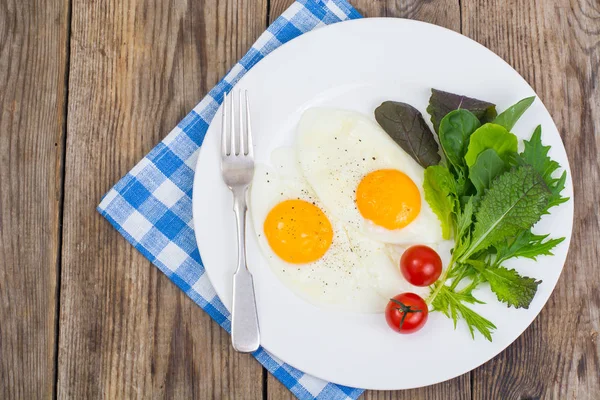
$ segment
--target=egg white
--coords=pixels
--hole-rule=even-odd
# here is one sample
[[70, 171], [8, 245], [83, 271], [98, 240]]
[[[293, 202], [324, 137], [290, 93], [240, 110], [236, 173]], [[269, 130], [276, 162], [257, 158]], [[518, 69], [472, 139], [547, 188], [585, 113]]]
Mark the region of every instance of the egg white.
[[[272, 152], [272, 166], [257, 165], [249, 196], [250, 202], [250, 212], [260, 248], [271, 269], [285, 285], [298, 295], [314, 305], [362, 313], [382, 313], [390, 297], [402, 292], [411, 291], [425, 296], [428, 288], [419, 288], [409, 284], [402, 276], [397, 265], [399, 254], [383, 243], [372, 240], [351, 229], [347, 229], [324, 205], [304, 178], [292, 148], [282, 148]], [[311, 263], [299, 265], [285, 262], [272, 251], [264, 234], [263, 227], [267, 214], [277, 204], [288, 199], [300, 199], [313, 203], [322, 209], [330, 221], [334, 232], [332, 244], [323, 257]]]
[[[312, 108], [304, 112], [299, 123], [297, 140], [295, 146], [298, 159], [304, 176], [320, 200], [331, 213], [345, 225], [374, 240], [405, 245], [418, 243], [427, 244], [434, 244], [442, 241], [442, 234], [439, 220], [425, 200], [423, 191], [424, 169], [418, 164], [401, 148], [373, 121], [357, 112], [325, 108]], [[396, 169], [406, 174], [418, 186], [421, 196], [421, 212], [409, 225], [401, 229], [391, 230], [376, 225], [362, 216], [355, 203], [357, 186], [365, 175], [380, 169]]]

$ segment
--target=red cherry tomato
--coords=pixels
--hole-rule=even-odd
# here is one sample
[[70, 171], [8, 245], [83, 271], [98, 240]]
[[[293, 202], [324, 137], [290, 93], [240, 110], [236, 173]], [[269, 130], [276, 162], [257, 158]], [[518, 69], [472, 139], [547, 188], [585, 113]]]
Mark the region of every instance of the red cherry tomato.
[[434, 283], [440, 277], [442, 270], [442, 262], [440, 257], [435, 250], [427, 246], [421, 245], [417, 245], [408, 248], [403, 254], [400, 261], [400, 269], [403, 275], [408, 282], [416, 286], [428, 286]]
[[424, 300], [419, 295], [408, 292], [394, 296], [388, 303], [385, 312], [386, 320], [388, 324], [394, 331], [405, 334], [414, 333], [423, 327], [428, 318], [428, 307]]

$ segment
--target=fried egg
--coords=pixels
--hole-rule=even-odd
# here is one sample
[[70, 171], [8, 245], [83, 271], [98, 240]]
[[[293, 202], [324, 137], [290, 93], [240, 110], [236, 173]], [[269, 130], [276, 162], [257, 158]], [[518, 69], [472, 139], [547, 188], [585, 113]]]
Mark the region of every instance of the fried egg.
[[295, 146], [298, 159], [304, 176], [325, 208], [348, 228], [377, 241], [407, 245], [417, 243], [434, 244], [443, 241], [440, 222], [424, 198], [423, 188], [424, 170], [374, 122], [361, 114], [351, 111], [323, 108], [313, 108], [304, 112], [299, 123], [297, 141]]
[[314, 305], [364, 313], [381, 313], [390, 298], [400, 292], [411, 291], [425, 295], [428, 288], [417, 288], [405, 281], [397, 266], [399, 256], [383, 243], [373, 240], [346, 226], [332, 213], [315, 193], [302, 174], [293, 148], [283, 148], [273, 151], [271, 165], [257, 165], [249, 195], [250, 213], [260, 247], [272, 270], [285, 285], [298, 295]]

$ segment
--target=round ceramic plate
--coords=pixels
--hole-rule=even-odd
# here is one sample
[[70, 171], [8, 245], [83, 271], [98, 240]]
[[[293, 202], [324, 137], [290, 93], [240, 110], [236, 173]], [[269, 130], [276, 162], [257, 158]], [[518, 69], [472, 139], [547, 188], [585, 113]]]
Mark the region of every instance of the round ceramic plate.
[[[272, 149], [294, 143], [296, 125], [302, 112], [312, 106], [327, 106], [355, 110], [372, 117], [374, 109], [384, 100], [402, 101], [413, 105], [425, 115], [431, 87], [494, 102], [500, 111], [535, 92], [515, 70], [488, 49], [457, 33], [437, 26], [410, 20], [381, 18], [343, 22], [308, 33], [282, 46], [250, 70], [236, 87], [250, 91], [256, 162], [268, 163]], [[538, 262], [522, 259], [513, 260], [508, 266], [543, 281], [529, 309], [510, 309], [498, 302], [488, 288], [481, 288], [474, 294], [487, 304], [472, 307], [498, 326], [490, 343], [476, 332], [474, 340], [462, 321], [454, 328], [452, 321], [439, 313], [432, 313], [426, 326], [416, 334], [400, 335], [389, 329], [382, 314], [355, 314], [320, 309], [299, 298], [280, 282], [261, 255], [250, 223], [247, 242], [249, 263], [255, 282], [262, 346], [289, 364], [307, 373], [339, 384], [372, 389], [405, 389], [429, 385], [458, 376], [482, 364], [502, 351], [524, 331], [538, 314], [548, 299], [559, 277], [565, 261], [572, 229], [573, 200], [555, 208], [537, 224], [534, 230], [568, 238], [555, 249], [554, 256], [540, 257]], [[201, 255], [210, 279], [221, 299], [230, 309], [232, 296], [232, 275], [236, 260], [235, 226], [232, 210], [232, 195], [221, 181], [219, 152], [220, 112], [210, 126], [199, 156], [193, 196], [194, 226]], [[537, 100], [512, 130], [522, 139], [528, 139], [538, 124], [543, 126], [542, 141], [552, 147], [550, 154], [569, 173], [565, 195], [572, 198], [572, 184], [565, 150], [556, 127], [541, 101]]]

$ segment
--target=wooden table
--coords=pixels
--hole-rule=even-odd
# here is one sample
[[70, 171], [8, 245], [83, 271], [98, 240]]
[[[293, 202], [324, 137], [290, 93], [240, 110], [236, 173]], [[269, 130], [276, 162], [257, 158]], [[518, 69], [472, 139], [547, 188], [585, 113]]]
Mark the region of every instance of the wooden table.
[[[0, 0], [0, 399], [71, 398], [195, 398], [278, 399], [293, 396], [250, 356], [234, 353], [227, 334], [128, 243], [94, 210], [102, 195], [141, 158], [203, 97], [292, 0]], [[568, 260], [557, 288], [539, 317], [513, 345], [487, 364], [454, 380], [419, 390], [399, 392], [367, 392], [364, 399], [600, 399], [600, 221], [598, 216], [600, 196], [600, 2], [596, 0], [438, 0], [351, 0], [363, 15], [413, 18], [441, 25], [462, 33], [487, 46], [513, 65], [537, 91], [558, 125], [570, 159], [575, 187], [575, 227]]]

